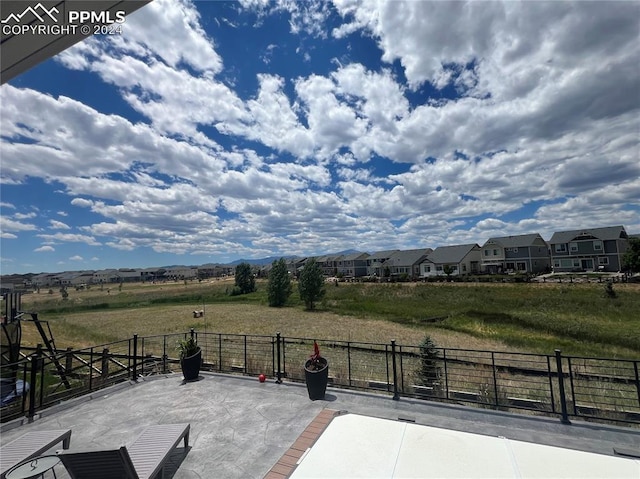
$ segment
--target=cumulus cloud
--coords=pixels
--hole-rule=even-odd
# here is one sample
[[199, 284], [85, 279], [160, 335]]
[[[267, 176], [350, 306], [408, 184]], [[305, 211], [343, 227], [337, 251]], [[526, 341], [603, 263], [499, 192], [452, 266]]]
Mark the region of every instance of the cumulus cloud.
[[62, 222], [54, 220], [50, 220], [50, 227], [53, 229], [61, 229], [66, 230], [71, 229], [68, 225]]
[[46, 245], [35, 249], [34, 248], [34, 252], [52, 252], [56, 250], [51, 246]]

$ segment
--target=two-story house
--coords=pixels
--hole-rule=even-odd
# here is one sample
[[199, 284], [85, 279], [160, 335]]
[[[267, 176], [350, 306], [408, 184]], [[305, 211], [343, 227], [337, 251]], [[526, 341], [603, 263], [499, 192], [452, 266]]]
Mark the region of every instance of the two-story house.
[[375, 252], [369, 255], [367, 259], [367, 275], [380, 277], [384, 276], [383, 264], [391, 257], [391, 255], [399, 251], [400, 250], [386, 250], [382, 251]]
[[317, 257], [316, 261], [325, 276], [334, 277], [337, 273], [338, 261], [341, 259], [342, 255], [327, 255], [325, 256]]
[[481, 247], [476, 243], [470, 244], [438, 247], [432, 252], [428, 256], [420, 265], [420, 278], [436, 276], [445, 275], [447, 270], [450, 275], [456, 275], [475, 274], [479, 272], [482, 255]]
[[551, 261], [547, 244], [538, 233], [490, 238], [482, 247], [482, 262], [481, 267], [482, 271], [493, 274], [506, 273], [541, 273], [550, 270]]
[[342, 256], [339, 260], [337, 268], [338, 274], [342, 274], [345, 278], [355, 278], [365, 276], [367, 275], [367, 259], [370, 255], [367, 253], [356, 252]]
[[555, 232], [550, 241], [550, 245], [553, 268], [554, 272], [591, 271], [618, 272], [622, 267], [622, 258], [628, 247], [628, 236], [623, 226], [614, 226], [610, 227]]
[[391, 276], [401, 276], [406, 274], [410, 278], [417, 278], [420, 274], [420, 265], [434, 249], [429, 248], [422, 248], [424, 249], [401, 250], [394, 252], [382, 265], [383, 272], [382, 276], [386, 276], [387, 269], [390, 275]]

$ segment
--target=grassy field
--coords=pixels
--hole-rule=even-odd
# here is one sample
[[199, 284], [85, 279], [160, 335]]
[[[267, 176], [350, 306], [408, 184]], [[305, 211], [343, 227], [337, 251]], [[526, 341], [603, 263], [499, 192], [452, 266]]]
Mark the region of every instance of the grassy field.
[[[82, 291], [69, 290], [69, 299], [63, 302], [58, 291], [51, 295], [44, 292], [23, 296], [23, 309], [38, 311], [41, 319], [49, 320], [58, 347], [93, 345], [129, 337], [133, 334], [146, 335], [179, 332], [193, 328], [215, 332], [247, 334], [272, 334], [280, 330], [283, 335], [374, 342], [389, 342], [392, 338], [403, 344], [416, 344], [428, 333], [440, 347], [503, 350], [550, 353], [557, 347], [567, 354], [627, 358], [638, 358], [640, 354], [640, 292], [638, 285], [615, 284], [617, 298], [608, 298], [599, 284], [368, 284], [343, 284], [327, 287], [327, 295], [316, 312], [305, 312], [296, 293], [291, 296], [290, 306], [283, 308], [268, 308], [264, 282], [258, 282], [259, 290], [249, 295], [232, 297], [227, 294], [234, 283], [226, 281], [183, 284], [125, 284], [120, 292], [117, 287]], [[39, 338], [25, 326], [23, 344], [34, 344]], [[193, 319], [192, 310], [205, 308], [205, 318]]]

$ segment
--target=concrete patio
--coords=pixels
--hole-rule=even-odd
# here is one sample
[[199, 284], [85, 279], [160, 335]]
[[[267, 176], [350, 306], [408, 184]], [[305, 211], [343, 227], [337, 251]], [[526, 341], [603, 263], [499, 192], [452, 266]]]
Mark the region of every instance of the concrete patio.
[[[200, 381], [184, 383], [180, 374], [144, 378], [137, 383], [125, 383], [75, 399], [46, 410], [30, 424], [23, 419], [2, 425], [2, 443], [8, 442], [31, 430], [72, 428], [71, 449], [86, 450], [117, 447], [129, 444], [150, 424], [191, 422], [190, 449], [185, 457], [180, 448], [172, 455], [166, 476], [178, 479], [205, 478], [264, 478], [323, 409], [348, 412], [372, 417], [406, 421], [457, 431], [468, 432], [613, 456], [615, 449], [640, 453], [640, 429], [574, 421], [572, 425], [564, 425], [556, 418], [527, 416], [476, 408], [405, 399], [393, 401], [390, 395], [363, 393], [339, 389], [329, 389], [325, 400], [312, 402], [308, 398], [304, 384], [289, 383], [277, 384], [272, 380], [260, 384], [256, 378], [203, 373]], [[62, 466], [56, 466], [58, 478], [68, 478]], [[273, 471], [269, 477], [279, 477]]]

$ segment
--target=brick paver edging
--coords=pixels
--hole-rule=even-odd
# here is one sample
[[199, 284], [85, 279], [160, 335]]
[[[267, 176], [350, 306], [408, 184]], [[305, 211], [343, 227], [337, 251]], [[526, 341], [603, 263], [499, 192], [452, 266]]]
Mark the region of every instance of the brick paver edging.
[[264, 477], [264, 479], [285, 479], [289, 477], [297, 466], [297, 462], [303, 455], [317, 440], [335, 416], [340, 415], [340, 411], [328, 409], [323, 409], [315, 418], [292, 445]]

